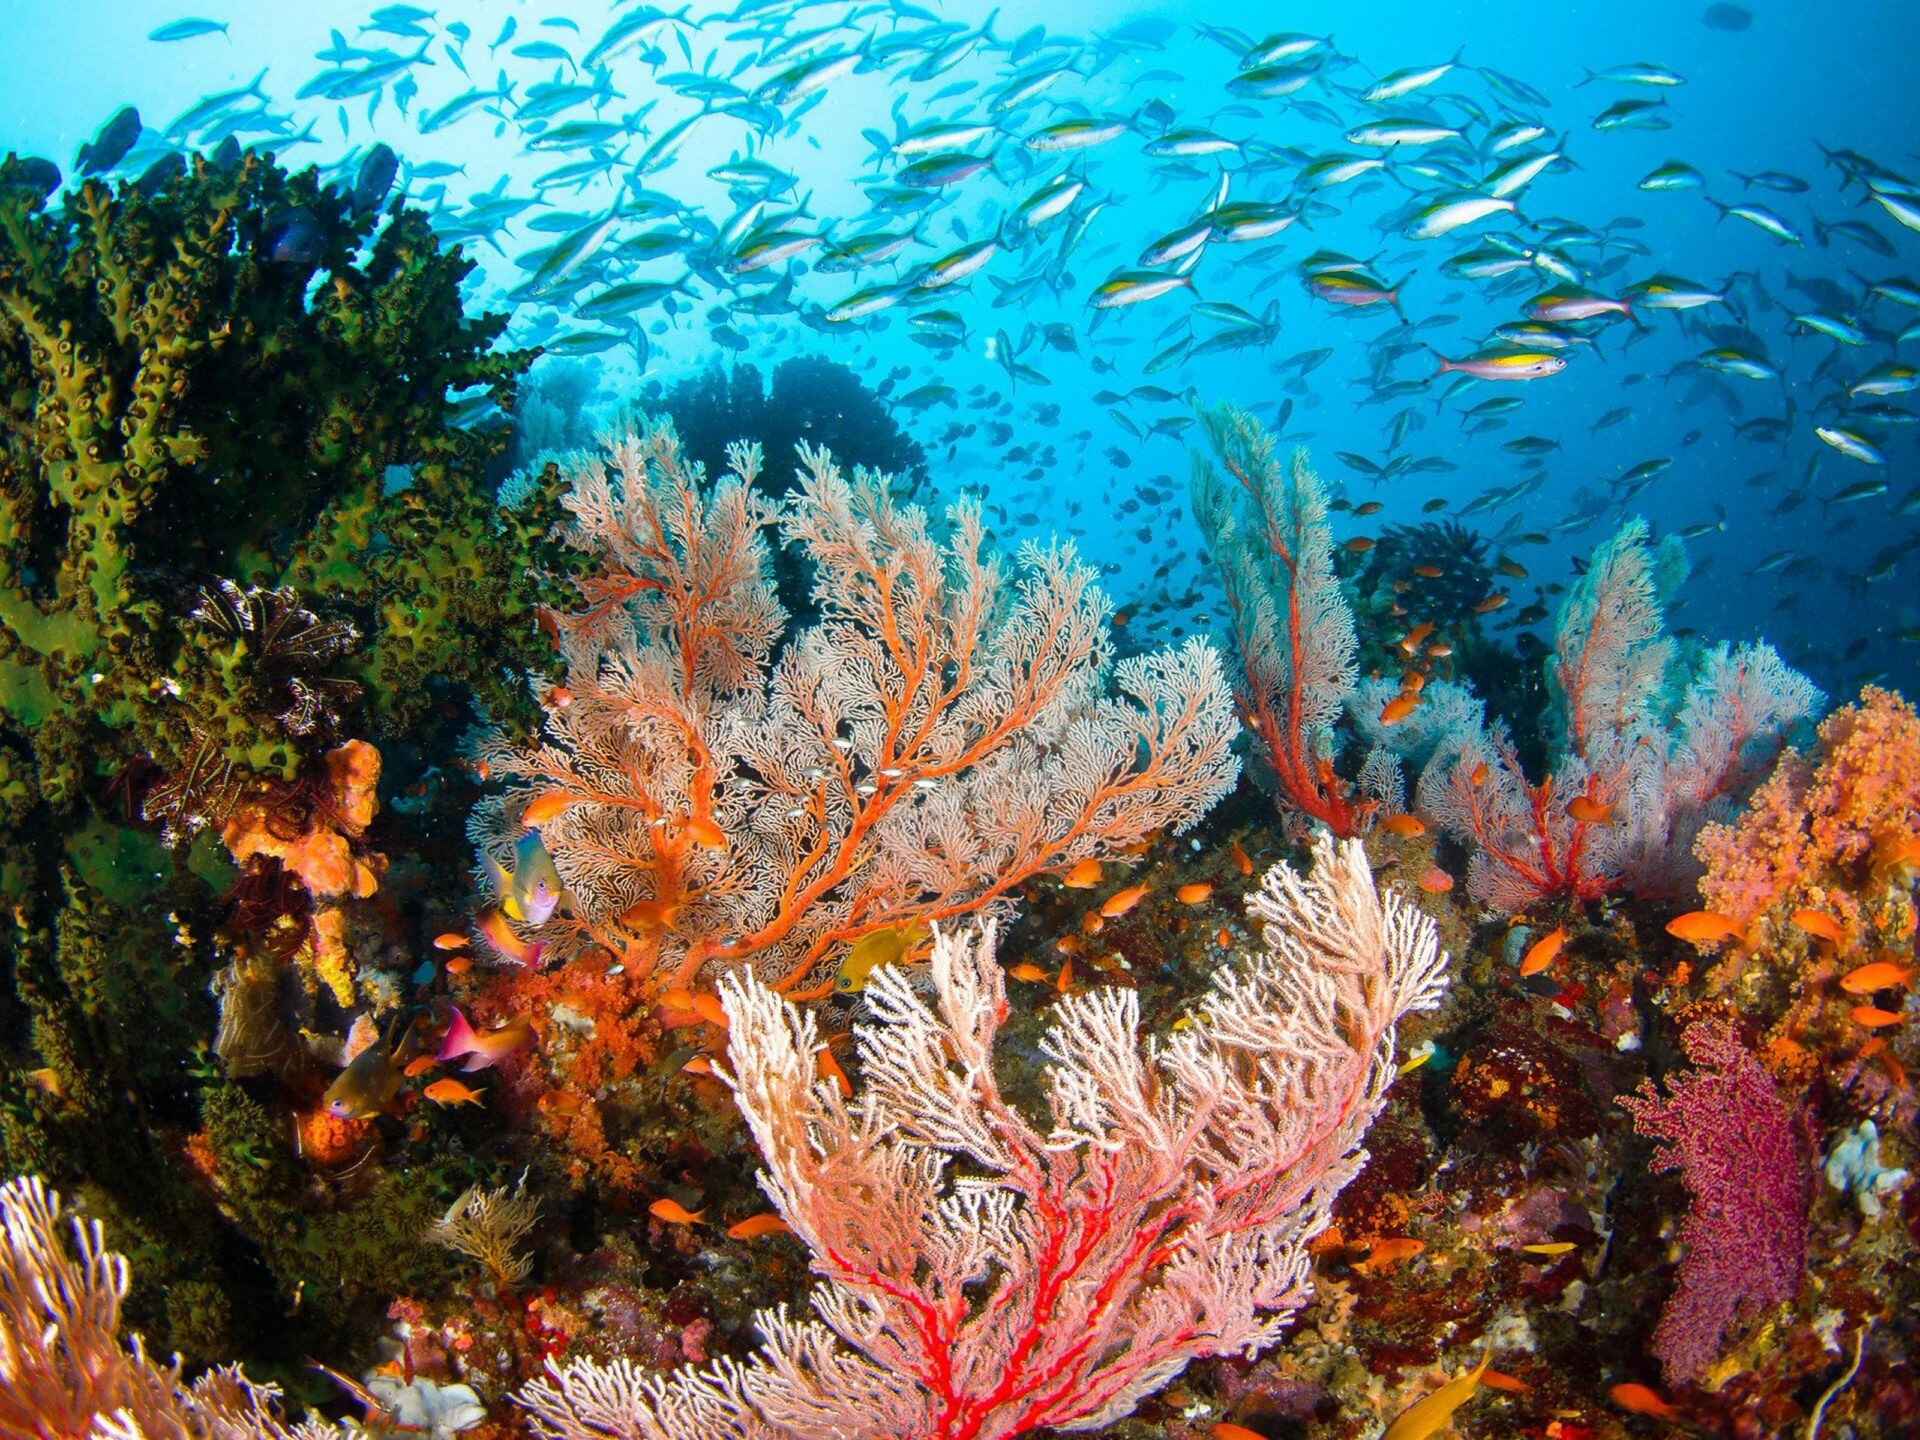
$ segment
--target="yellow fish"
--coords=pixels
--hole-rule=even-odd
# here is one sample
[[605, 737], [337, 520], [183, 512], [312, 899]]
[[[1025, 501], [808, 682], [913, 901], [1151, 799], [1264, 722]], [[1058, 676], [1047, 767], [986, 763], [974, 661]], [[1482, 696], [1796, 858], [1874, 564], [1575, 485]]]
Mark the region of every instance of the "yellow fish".
[[1490, 1339], [1479, 1363], [1471, 1370], [1451, 1380], [1414, 1403], [1388, 1426], [1380, 1440], [1426, 1440], [1446, 1427], [1457, 1409], [1472, 1397], [1489, 1365], [1492, 1347]]
[[834, 983], [836, 994], [855, 994], [863, 991], [873, 970], [879, 966], [897, 963], [929, 934], [925, 923], [889, 927], [871, 932], [854, 943], [842, 959]]

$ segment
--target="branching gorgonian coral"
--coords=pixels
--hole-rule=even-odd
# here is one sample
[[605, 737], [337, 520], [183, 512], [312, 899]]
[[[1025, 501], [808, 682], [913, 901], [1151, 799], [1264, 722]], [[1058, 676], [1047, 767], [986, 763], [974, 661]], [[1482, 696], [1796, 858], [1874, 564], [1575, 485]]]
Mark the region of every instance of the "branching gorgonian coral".
[[761, 1181], [785, 1221], [813, 1252], [818, 1320], [763, 1315], [767, 1347], [751, 1361], [650, 1379], [628, 1364], [574, 1360], [521, 1394], [539, 1434], [559, 1440], [615, 1435], [653, 1440], [810, 1440], [823, 1434], [872, 1440], [997, 1440], [1043, 1426], [1090, 1430], [1117, 1420], [1201, 1355], [1261, 1352], [1311, 1294], [1309, 1243], [1326, 1228], [1333, 1199], [1365, 1160], [1360, 1145], [1392, 1079], [1396, 1021], [1437, 1002], [1445, 981], [1433, 923], [1397, 896], [1379, 897], [1361, 843], [1320, 836], [1311, 876], [1277, 866], [1248, 905], [1267, 942], [1248, 962], [1221, 967], [1184, 1029], [1141, 1046], [1135, 992], [1115, 986], [1066, 997], [1041, 1048], [1050, 1060], [1050, 1125], [1037, 1127], [1000, 1092], [992, 1051], [1008, 1006], [991, 930], [940, 934], [934, 947], [930, 1004], [898, 968], [878, 971], [867, 991], [874, 1019], [858, 1033], [865, 1088], [855, 1100], [816, 1080], [817, 1023], [743, 970], [724, 977], [733, 1088], [767, 1165]]
[[[744, 962], [796, 992], [861, 936], [999, 908], [1028, 878], [1192, 824], [1235, 783], [1233, 706], [1215, 652], [1199, 641], [1110, 665], [1107, 602], [1071, 546], [1025, 546], [1016, 582], [988, 552], [978, 505], [956, 504], [942, 537], [922, 510], [894, 501], [888, 477], [862, 470], [846, 476], [823, 451], [802, 448], [797, 486], [779, 508], [755, 493], [758, 451], [734, 446], [730, 473], [711, 483], [663, 423], [569, 464], [570, 543], [592, 557], [579, 611], [556, 617], [566, 675], [550, 693], [544, 744], [486, 741], [480, 758], [507, 787], [477, 810], [471, 832], [482, 850], [503, 863], [528, 824], [540, 830], [573, 904], [532, 933], [562, 958], [597, 945], [660, 984], [685, 983], [709, 961]], [[766, 532], [775, 526], [812, 567], [814, 617], [791, 633], [773, 590]]]
[[[1664, 630], [1660, 595], [1645, 523], [1636, 519], [1597, 551], [1560, 611], [1550, 671], [1561, 755], [1552, 773], [1536, 784], [1528, 779], [1503, 723], [1486, 724], [1480, 705], [1448, 685], [1429, 686], [1425, 704], [1448, 725], [1410, 725], [1380, 737], [1424, 765], [1415, 803], [1472, 851], [1470, 889], [1480, 901], [1511, 912], [1549, 895], [1591, 899], [1621, 889], [1644, 895], [1685, 893], [1698, 875], [1690, 850], [1703, 825], [1730, 812], [1779, 755], [1793, 729], [1817, 713], [1821, 693], [1765, 643], [1715, 647], [1688, 671]], [[1355, 708], [1364, 715], [1376, 695]]]

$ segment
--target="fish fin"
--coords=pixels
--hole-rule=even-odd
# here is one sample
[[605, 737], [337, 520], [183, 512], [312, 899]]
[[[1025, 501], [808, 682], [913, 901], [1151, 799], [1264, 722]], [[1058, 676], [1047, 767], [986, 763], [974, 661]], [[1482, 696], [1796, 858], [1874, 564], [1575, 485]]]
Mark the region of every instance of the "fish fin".
[[452, 1018], [449, 1022], [437, 1056], [441, 1062], [473, 1053], [477, 1044], [477, 1037], [461, 1008], [455, 1005], [452, 1009]]

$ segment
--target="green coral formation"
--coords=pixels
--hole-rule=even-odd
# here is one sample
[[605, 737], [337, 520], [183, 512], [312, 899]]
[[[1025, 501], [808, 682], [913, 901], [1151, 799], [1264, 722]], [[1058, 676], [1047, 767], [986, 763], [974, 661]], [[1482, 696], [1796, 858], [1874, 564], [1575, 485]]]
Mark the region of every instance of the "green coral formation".
[[209, 980], [254, 937], [217, 829], [243, 803], [299, 818], [325, 809], [322, 756], [342, 739], [446, 741], [479, 710], [508, 723], [528, 704], [521, 676], [548, 652], [533, 621], [558, 564], [546, 546], [557, 508], [550, 487], [506, 513], [496, 503], [507, 431], [472, 418], [509, 407], [532, 352], [495, 349], [504, 320], [464, 312], [468, 259], [440, 245], [420, 210], [363, 213], [310, 170], [290, 175], [265, 154], [227, 152], [126, 184], [90, 182], [50, 198], [23, 161], [0, 161], [0, 1037], [0, 1168], [37, 1171], [83, 1196], [142, 1274], [130, 1307], [155, 1350], [205, 1358], [232, 1352], [238, 1333], [323, 1288], [334, 1299], [285, 1326], [289, 1347], [339, 1322], [349, 1275], [382, 1292], [432, 1284], [445, 1268], [403, 1243], [460, 1185], [388, 1177], [357, 1187], [305, 1178], [294, 1158], [288, 1098], [270, 1078], [253, 1099], [207, 1058], [217, 1016]]

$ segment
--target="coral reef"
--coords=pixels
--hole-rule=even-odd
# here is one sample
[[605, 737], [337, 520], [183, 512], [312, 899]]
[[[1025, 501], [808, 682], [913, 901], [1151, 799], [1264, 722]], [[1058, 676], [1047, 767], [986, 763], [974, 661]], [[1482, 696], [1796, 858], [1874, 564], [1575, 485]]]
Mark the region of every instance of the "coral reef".
[[1187, 1029], [1143, 1056], [1132, 993], [1106, 990], [1063, 1002], [1042, 1048], [1050, 1060], [1051, 1133], [1036, 1128], [1007, 1101], [994, 1078], [993, 1047], [1008, 1001], [990, 933], [936, 938], [931, 1007], [896, 968], [870, 986], [876, 1020], [860, 1033], [866, 1092], [852, 1104], [815, 1079], [816, 1025], [752, 977], [724, 979], [732, 1085], [768, 1167], [763, 1182], [784, 1220], [808, 1245], [826, 1289], [814, 1298], [819, 1321], [762, 1316], [768, 1350], [749, 1363], [648, 1381], [629, 1367], [576, 1361], [523, 1393], [541, 1434], [581, 1438], [612, 1426], [635, 1434], [800, 1437], [855, 1427], [872, 1437], [1006, 1437], [1043, 1425], [1090, 1428], [1122, 1417], [1201, 1354], [1266, 1349], [1308, 1296], [1309, 1245], [1327, 1224], [1329, 1205], [1358, 1167], [1358, 1146], [1391, 1081], [1396, 1021], [1437, 1001], [1445, 968], [1431, 923], [1395, 895], [1379, 899], [1361, 846], [1320, 840], [1310, 877], [1276, 868], [1249, 909], [1265, 926], [1266, 950], [1244, 966], [1222, 967]]
[[[359, 207], [311, 170], [290, 176], [269, 157], [228, 147], [124, 184], [88, 180], [63, 193], [23, 182], [20, 160], [0, 162], [0, 475], [0, 958], [0, 1163], [73, 1187], [117, 1243], [148, 1257], [127, 1305], [157, 1346], [218, 1359], [317, 1273], [310, 1255], [263, 1268], [253, 1237], [286, 1235], [289, 1217], [333, 1206], [372, 1235], [371, 1212], [286, 1185], [254, 1228], [222, 1215], [207, 1170], [233, 1175], [292, 1145], [291, 1096], [240, 1152], [196, 1142], [227, 1058], [247, 1054], [234, 1073], [292, 1078], [303, 1051], [269, 993], [287, 957], [310, 943], [332, 953], [328, 990], [347, 998], [349, 934], [307, 882], [364, 894], [381, 847], [334, 807], [371, 814], [374, 743], [392, 741], [389, 757], [445, 747], [476, 701], [503, 723], [532, 712], [512, 673], [551, 652], [533, 619], [561, 557], [546, 541], [557, 512], [550, 491], [503, 515], [490, 476], [505, 436], [462, 422], [476, 396], [507, 406], [528, 354], [494, 349], [504, 321], [466, 315], [460, 291], [472, 265], [439, 245], [423, 211]], [[231, 1045], [214, 1054], [216, 975], [224, 1010], [271, 1023], [225, 1032]], [[336, 785], [328, 754], [356, 757], [357, 777]], [[315, 1310], [284, 1329], [296, 1349]], [[238, 874], [220, 841], [223, 831], [246, 860]]]
[[1335, 769], [1335, 728], [1358, 677], [1353, 614], [1334, 573], [1332, 538], [1322, 486], [1300, 452], [1283, 466], [1276, 439], [1243, 410], [1227, 407], [1202, 414], [1202, 424], [1219, 466], [1196, 454], [1191, 484], [1192, 504], [1227, 594], [1241, 674], [1237, 690], [1247, 728], [1268, 768], [1283, 814], [1323, 824], [1342, 836], [1359, 831], [1385, 792], [1364, 793], [1361, 782], [1345, 778]]
[[1580, 583], [1568, 594], [1558, 619], [1551, 674], [1561, 753], [1549, 776], [1529, 781], [1505, 724], [1483, 720], [1478, 702], [1453, 704], [1454, 723], [1438, 739], [1408, 731], [1406, 744], [1432, 744], [1416, 790], [1416, 805], [1471, 851], [1470, 888], [1478, 900], [1513, 912], [1548, 896], [1589, 900], [1623, 889], [1639, 895], [1684, 895], [1696, 880], [1692, 844], [1704, 824], [1730, 813], [1778, 755], [1796, 726], [1811, 719], [1822, 700], [1818, 691], [1765, 644], [1717, 647], [1685, 667], [1664, 631], [1654, 555], [1643, 522], [1634, 521], [1595, 553]]
[[882, 397], [863, 385], [853, 369], [819, 357], [793, 357], [776, 365], [769, 381], [754, 364], [713, 365], [704, 372], [654, 390], [643, 397], [648, 410], [671, 420], [687, 457], [717, 475], [726, 468], [730, 447], [743, 440], [755, 444], [778, 467], [764, 479], [777, 494], [799, 481], [801, 470], [786, 468], [787, 457], [797, 455], [800, 446], [833, 454], [842, 466], [889, 475], [906, 485], [924, 484], [928, 477], [926, 452], [900, 425]]
[[1793, 1298], [1804, 1270], [1811, 1171], [1806, 1137], [1767, 1073], [1726, 1022], [1701, 1021], [1686, 1029], [1681, 1041], [1693, 1069], [1670, 1082], [1663, 1098], [1649, 1079], [1636, 1094], [1621, 1099], [1640, 1132], [1660, 1142], [1654, 1168], [1681, 1170], [1691, 1200], [1681, 1237], [1684, 1252], [1676, 1290], [1663, 1311], [1652, 1342], [1670, 1384], [1699, 1380], [1719, 1356], [1723, 1337], [1735, 1320]]
[[[1108, 696], [1106, 601], [1069, 547], [1026, 547], [1017, 590], [987, 553], [977, 507], [956, 505], [944, 544], [923, 512], [894, 503], [885, 477], [861, 470], [848, 478], [824, 452], [803, 449], [801, 483], [779, 513], [754, 492], [758, 453], [736, 446], [727, 474], [710, 483], [663, 423], [571, 468], [569, 542], [595, 559], [579, 590], [587, 608], [555, 617], [567, 671], [548, 692], [547, 743], [531, 748], [491, 738], [479, 758], [505, 787], [476, 811], [471, 831], [484, 853], [503, 865], [526, 827], [540, 831], [572, 906], [527, 932], [563, 959], [599, 947], [658, 990], [690, 983], [709, 962], [748, 962], [787, 992], [822, 991], [822, 969], [874, 934], [919, 935], [927, 923], [1005, 906], [1024, 881], [1193, 824], [1234, 784], [1233, 716], [1216, 655], [1201, 642], [1121, 662]], [[766, 530], [775, 522], [814, 565], [817, 622], [790, 635], [767, 578]]]

